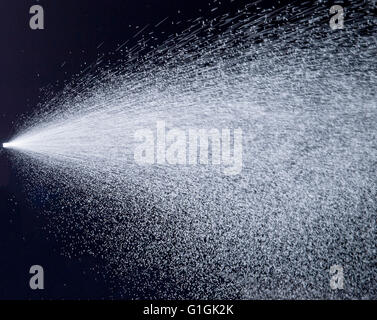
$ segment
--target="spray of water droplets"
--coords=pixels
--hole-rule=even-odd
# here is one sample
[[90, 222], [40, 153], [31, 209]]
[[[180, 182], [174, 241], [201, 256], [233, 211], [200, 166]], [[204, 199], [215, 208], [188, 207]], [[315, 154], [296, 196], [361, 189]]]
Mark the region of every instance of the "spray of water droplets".
[[[9, 151], [27, 186], [28, 196], [41, 204], [52, 221], [48, 231], [57, 235], [67, 248], [66, 254], [76, 258], [83, 253], [103, 258], [107, 268], [100, 271], [109, 281], [117, 285], [117, 294], [130, 298], [357, 298], [377, 298], [376, 281], [377, 141], [376, 66], [377, 61], [376, 20], [372, 5], [365, 2], [355, 2], [348, 6], [344, 30], [329, 29], [329, 3], [320, 2], [313, 6], [292, 5], [251, 14], [251, 5], [235, 15], [225, 15], [210, 21], [198, 19], [179, 35], [169, 38], [164, 44], [141, 56], [130, 52], [125, 61], [78, 79], [59, 94], [54, 91], [13, 139]], [[135, 130], [142, 128], [154, 129], [157, 120], [166, 120], [167, 127], [192, 128], [243, 128], [243, 168], [239, 175], [227, 176], [215, 166], [137, 165], [133, 158]], [[334, 292], [329, 285], [329, 269], [334, 263], [344, 266], [346, 287], [342, 292]]]

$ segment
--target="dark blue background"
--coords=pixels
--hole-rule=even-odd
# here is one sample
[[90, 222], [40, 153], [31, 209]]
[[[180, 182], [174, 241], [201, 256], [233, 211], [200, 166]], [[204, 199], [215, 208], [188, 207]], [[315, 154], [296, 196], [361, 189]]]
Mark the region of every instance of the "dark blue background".
[[[95, 61], [99, 54], [113, 52], [117, 47], [135, 34], [137, 25], [141, 28], [148, 24], [153, 26], [169, 15], [169, 21], [159, 27], [161, 33], [159, 41], [185, 27], [184, 23], [177, 25], [170, 22], [205, 16], [212, 16], [211, 9], [217, 6], [221, 7], [215, 14], [228, 11], [234, 11], [239, 7], [243, 7], [248, 1], [234, 0], [222, 0], [222, 5], [217, 5], [212, 2], [200, 0], [64, 0], [57, 1], [42, 0], [9, 0], [0, 2], [1, 17], [0, 22], [1, 47], [0, 54], [1, 71], [0, 84], [0, 143], [7, 142], [15, 132], [16, 125], [22, 116], [33, 111], [40, 100], [40, 89], [51, 84], [55, 85], [56, 90], [85, 68], [84, 62], [89, 64]], [[46, 217], [27, 203], [21, 187], [22, 181], [16, 174], [7, 151], [0, 149], [0, 299], [103, 298], [118, 298], [104, 278], [90, 270], [92, 266], [99, 266], [105, 262], [85, 255], [80, 259], [69, 259], [61, 255], [59, 242], [53, 239], [48, 239], [41, 228], [46, 225]], [[43, 265], [45, 272], [45, 290], [30, 290], [29, 285], [29, 267], [35, 264]], [[30, 30], [29, 25], [29, 8], [36, 3], [42, 5], [45, 12], [45, 30]], [[277, 1], [263, 1], [262, 5], [266, 7]], [[112, 54], [111, 59], [118, 58]], [[128, 45], [133, 46], [132, 40]]]

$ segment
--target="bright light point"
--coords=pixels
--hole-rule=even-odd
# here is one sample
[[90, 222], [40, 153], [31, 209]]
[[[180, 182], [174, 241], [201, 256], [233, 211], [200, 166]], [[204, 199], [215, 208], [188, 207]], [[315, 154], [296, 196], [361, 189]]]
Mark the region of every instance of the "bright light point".
[[11, 144], [9, 143], [3, 143], [2, 147], [3, 145], [3, 148], [7, 148], [11, 147]]

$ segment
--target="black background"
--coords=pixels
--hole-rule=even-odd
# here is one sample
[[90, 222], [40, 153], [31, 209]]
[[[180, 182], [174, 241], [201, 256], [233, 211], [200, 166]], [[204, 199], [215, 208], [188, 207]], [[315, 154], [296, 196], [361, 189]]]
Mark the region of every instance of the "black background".
[[[0, 144], [9, 140], [14, 133], [23, 116], [31, 113], [41, 101], [41, 88], [52, 85], [58, 90], [103, 54], [105, 60], [121, 58], [123, 53], [115, 50], [127, 40], [132, 39], [127, 45], [132, 46], [136, 43], [133, 37], [143, 26], [150, 24], [149, 31], [164, 18], [169, 18], [155, 29], [161, 43], [170, 35], [180, 31], [187, 26], [188, 19], [218, 15], [224, 12], [231, 12], [243, 7], [249, 1], [231, 0], [214, 1], [192, 0], [188, 1], [176, 0], [61, 0], [57, 1], [39, 0], [9, 0], [0, 2], [0, 10], [2, 14], [0, 21], [1, 50], [0, 107]], [[46, 222], [42, 212], [32, 208], [25, 200], [26, 196], [21, 187], [22, 181], [16, 174], [6, 151], [0, 148], [0, 299], [47, 299], [62, 298], [67, 299], [114, 298], [118, 297], [101, 275], [92, 271], [90, 267], [101, 265], [103, 261], [86, 256], [76, 259], [70, 259], [61, 255], [59, 242], [47, 237], [42, 229]], [[29, 285], [29, 267], [34, 264], [43, 265], [45, 272], [45, 290], [30, 290]], [[44, 8], [45, 30], [31, 30], [29, 26], [29, 8], [37, 3]], [[262, 6], [268, 7], [275, 1], [263, 1]], [[215, 12], [210, 11], [215, 7], [220, 8]]]
[[[154, 30], [160, 44], [169, 36], [179, 32], [188, 27], [187, 20], [202, 17], [210, 18], [226, 12], [234, 12], [253, 1], [239, 0], [61, 0], [1, 0], [0, 5], [2, 16], [0, 23], [1, 48], [0, 53], [1, 74], [0, 79], [0, 143], [8, 141], [16, 131], [17, 125], [22, 123], [22, 117], [33, 112], [43, 100], [41, 89], [51, 85], [58, 92], [67, 83], [103, 55], [103, 61], [116, 61], [124, 56], [124, 52], [115, 50], [128, 39], [127, 47], [133, 47], [138, 40], [134, 35], [148, 24], [148, 32]], [[22, 181], [17, 175], [7, 152], [0, 147], [0, 299], [71, 299], [120, 298], [102, 275], [92, 271], [93, 267], [102, 265], [106, 262], [89, 256], [83, 256], [79, 259], [70, 259], [61, 255], [61, 244], [52, 238], [48, 238], [43, 230], [47, 217], [29, 204], [26, 200], [28, 196], [21, 187]], [[45, 272], [45, 290], [30, 290], [29, 285], [29, 267], [36, 264], [43, 265]], [[29, 26], [29, 8], [37, 3], [44, 8], [45, 30], [31, 30]], [[262, 8], [281, 6], [290, 1], [263, 0], [257, 5]], [[167, 17], [169, 18], [157, 27], [154, 26]]]

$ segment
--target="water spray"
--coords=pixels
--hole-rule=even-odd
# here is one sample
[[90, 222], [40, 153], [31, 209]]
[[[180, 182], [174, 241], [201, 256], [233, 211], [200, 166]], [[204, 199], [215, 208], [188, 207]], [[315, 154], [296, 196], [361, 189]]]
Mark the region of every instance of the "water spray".
[[[54, 233], [62, 237], [72, 250], [67, 255], [86, 253], [103, 257], [109, 263], [108, 278], [139, 285], [134, 298], [242, 299], [259, 298], [331, 298], [333, 294], [328, 288], [328, 266], [334, 262], [345, 265], [350, 278], [359, 280], [349, 284], [343, 297], [376, 297], [377, 291], [370, 284], [377, 275], [374, 267], [376, 236], [375, 232], [377, 188], [375, 161], [377, 157], [377, 92], [375, 20], [371, 14], [360, 16], [353, 12], [362, 5], [354, 2], [349, 8], [344, 30], [331, 30], [327, 22], [328, 9], [284, 7], [251, 16], [246, 9], [233, 17], [226, 15], [209, 22], [198, 19], [181, 35], [171, 39], [142, 58], [129, 57], [114, 68], [83, 77], [46, 102], [9, 143], [4, 143], [28, 182], [28, 197], [43, 190]], [[208, 141], [219, 141], [208, 135], [211, 128], [230, 134], [221, 138], [236, 141], [233, 135], [222, 128], [242, 129], [242, 171], [228, 177], [214, 165], [176, 165], [162, 161], [141, 165], [135, 162], [134, 151], [139, 147], [157, 157], [154, 137], [165, 144], [163, 156], [172, 150], [181, 153], [182, 132], [198, 129], [206, 130]], [[162, 133], [154, 129], [158, 120], [166, 123], [167, 131]], [[73, 238], [75, 227], [85, 232], [85, 238]], [[191, 153], [189, 148], [177, 158], [171, 153], [171, 159], [183, 159]], [[140, 140], [135, 139], [135, 132], [142, 132]], [[215, 27], [222, 31], [217, 34], [211, 32]], [[154, 289], [155, 296], [145, 296]]]

